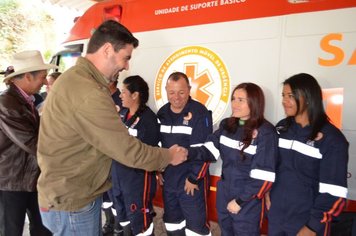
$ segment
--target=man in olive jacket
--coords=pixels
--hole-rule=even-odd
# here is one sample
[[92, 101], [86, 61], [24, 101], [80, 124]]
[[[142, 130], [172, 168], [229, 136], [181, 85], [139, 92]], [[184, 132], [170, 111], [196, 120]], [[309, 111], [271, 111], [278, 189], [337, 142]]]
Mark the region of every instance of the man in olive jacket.
[[101, 195], [111, 187], [108, 177], [112, 162], [112, 158], [125, 165], [150, 171], [163, 169], [169, 164], [178, 164], [186, 160], [187, 150], [181, 147], [173, 146], [169, 149], [163, 149], [146, 145], [129, 135], [127, 130], [119, 118], [108, 87], [109, 82], [116, 80], [120, 71], [129, 69], [129, 62], [133, 49], [138, 46], [138, 40], [122, 25], [114, 21], [106, 21], [95, 31], [89, 42], [86, 56], [79, 58], [75, 66], [63, 73], [57, 80], [47, 98], [41, 120], [38, 148], [38, 159], [41, 172], [38, 183], [39, 203], [44, 224], [56, 235], [101, 235], [100, 213], [101, 205]]
[[25, 220], [26, 212], [30, 221], [30, 231], [31, 235], [52, 235], [42, 224], [38, 203], [36, 186], [38, 177], [40, 172], [37, 162], [36, 156], [39, 124], [39, 118], [38, 113], [33, 103], [34, 99], [33, 95], [39, 91], [43, 84], [46, 84], [47, 69], [56, 67], [53, 65], [49, 65], [44, 63], [40, 52], [32, 50], [16, 53], [13, 58], [13, 70], [8, 72], [4, 80], [9, 88], [0, 94], [0, 236], [22, 236]]

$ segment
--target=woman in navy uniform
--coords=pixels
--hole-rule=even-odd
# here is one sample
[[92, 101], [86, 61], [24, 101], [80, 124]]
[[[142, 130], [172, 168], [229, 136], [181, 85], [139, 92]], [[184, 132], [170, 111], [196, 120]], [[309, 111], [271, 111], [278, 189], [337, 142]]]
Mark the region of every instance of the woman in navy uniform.
[[279, 122], [276, 127], [279, 133], [279, 161], [276, 181], [271, 191], [270, 198], [271, 202], [269, 216], [269, 236], [290, 235], [306, 236], [311, 235], [329, 235], [330, 223], [333, 217], [339, 215], [344, 206], [347, 193], [347, 173], [348, 151], [348, 142], [338, 128], [331, 124], [323, 108], [322, 93], [320, 86], [314, 77], [308, 74], [302, 73], [293, 76], [283, 82], [282, 103], [287, 117]]
[[[156, 177], [155, 172], [150, 172], [125, 166], [113, 160], [112, 171], [114, 206], [117, 213], [117, 219], [123, 227], [125, 236], [130, 234], [137, 235], [142, 233], [142, 235], [153, 235], [153, 217], [154, 215], [152, 202], [156, 189]], [[149, 89], [147, 84], [141, 77], [136, 75], [127, 77], [123, 82], [123, 87], [120, 96], [123, 108], [120, 111], [120, 115], [130, 134], [136, 137], [145, 143], [153, 146], [157, 146], [159, 141], [159, 125], [155, 113], [146, 105], [149, 95]]]
[[277, 133], [273, 125], [264, 118], [264, 106], [265, 102], [263, 92], [260, 87], [252, 83], [242, 83], [233, 90], [231, 100], [232, 116], [223, 120], [220, 124], [219, 129], [209, 136], [207, 140], [202, 147], [189, 149], [189, 159], [198, 160], [205, 160], [216, 161], [220, 156], [222, 160], [222, 175], [217, 185], [217, 200], [216, 204], [218, 216], [218, 222], [223, 236], [229, 236], [233, 235], [244, 236], [260, 236], [260, 225], [263, 218], [263, 214], [264, 204], [263, 203], [264, 195], [270, 188], [275, 179], [275, 165], [277, 160], [278, 140]]
[[[102, 228], [102, 232], [104, 236], [109, 235], [107, 236], [114, 234], [114, 236], [120, 235], [120, 232], [124, 231], [123, 230], [123, 229], [119, 223], [115, 221], [115, 217], [114, 212], [116, 215], [116, 211], [113, 205], [113, 200], [112, 189], [109, 189], [108, 191], [103, 194], [103, 200], [102, 209], [105, 214], [105, 222], [103, 227]], [[109, 84], [109, 88], [111, 95], [112, 98], [119, 113], [122, 107], [122, 102], [120, 97], [121, 91], [117, 88], [118, 80], [114, 80], [116, 81], [111, 81]]]

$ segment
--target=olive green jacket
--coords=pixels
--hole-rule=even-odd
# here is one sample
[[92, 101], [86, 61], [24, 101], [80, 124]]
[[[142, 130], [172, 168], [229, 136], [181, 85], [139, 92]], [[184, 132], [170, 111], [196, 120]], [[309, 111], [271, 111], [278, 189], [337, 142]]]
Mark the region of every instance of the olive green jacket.
[[84, 207], [110, 188], [111, 184], [108, 180], [112, 158], [125, 165], [150, 171], [163, 169], [168, 165], [169, 159], [168, 150], [149, 146], [142, 143], [137, 139], [129, 135], [127, 130], [119, 117], [109, 91], [106, 79], [87, 58], [80, 57], [75, 66], [63, 73], [57, 80], [46, 99], [41, 120], [37, 155], [41, 173], [38, 181], [39, 205], [43, 208], [67, 211], [74, 211]]

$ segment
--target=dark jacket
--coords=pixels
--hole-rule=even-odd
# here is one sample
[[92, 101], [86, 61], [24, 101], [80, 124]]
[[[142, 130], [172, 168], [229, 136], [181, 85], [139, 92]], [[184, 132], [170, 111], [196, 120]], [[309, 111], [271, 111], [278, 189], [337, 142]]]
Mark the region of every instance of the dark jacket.
[[270, 219], [278, 220], [283, 219], [283, 224], [288, 226], [289, 229], [300, 229], [304, 224], [320, 235], [324, 232], [324, 228], [327, 223], [340, 214], [345, 204], [348, 190], [347, 189], [348, 142], [342, 133], [335, 126], [328, 122], [321, 129], [318, 136], [315, 140], [309, 140], [309, 136], [311, 132], [311, 126], [302, 127], [292, 119], [288, 125], [288, 118], [281, 121], [276, 125], [279, 132], [279, 160], [276, 177], [276, 181], [271, 190], [271, 199], [272, 203], [269, 215]]
[[[244, 151], [244, 156], [241, 155], [242, 143], [242, 138], [244, 134], [244, 126], [240, 126], [235, 133], [228, 133], [224, 127], [228, 119], [224, 119], [220, 124], [219, 129], [209, 136], [204, 145], [198, 148], [190, 148], [189, 153], [189, 158], [194, 160], [215, 161], [221, 156], [222, 162], [222, 182], [221, 186], [228, 190], [225, 196], [231, 199], [235, 199], [242, 208], [250, 201], [256, 198], [263, 198], [264, 194], [271, 186], [275, 179], [275, 170], [278, 153], [278, 135], [273, 125], [265, 120], [257, 130], [256, 134], [251, 143]], [[217, 191], [223, 191], [219, 189]]]
[[[162, 147], [168, 148], [175, 144], [177, 144], [183, 147], [188, 148], [195, 146], [202, 146], [208, 135], [212, 133], [212, 116], [210, 111], [202, 104], [190, 98], [181, 113], [175, 115], [170, 108], [170, 102], [161, 107], [157, 114], [160, 124], [160, 130]], [[191, 183], [196, 184], [205, 177], [208, 172], [209, 164], [199, 161], [189, 161], [176, 166], [168, 166], [163, 173], [166, 187], [170, 186], [175, 188], [179, 186], [184, 186], [187, 178]]]
[[[136, 114], [129, 119], [127, 119], [127, 115], [130, 111], [126, 108], [122, 108], [119, 112], [121, 119], [127, 128], [130, 135], [137, 138], [144, 143], [153, 146], [158, 146], [159, 138], [159, 126], [157, 118], [155, 113], [147, 106], [142, 112]], [[143, 191], [137, 186], [144, 185], [145, 178], [155, 172], [149, 172], [141, 169], [133, 168], [124, 165], [117, 161], [113, 161], [112, 169], [111, 170], [113, 183], [118, 182], [119, 187], [123, 188], [122, 191], [126, 193], [139, 193]]]
[[37, 147], [37, 142], [39, 126], [39, 119], [37, 111], [34, 108], [34, 115], [30, 104], [25, 99], [18, 89], [13, 84], [9, 88], [0, 94], [0, 189], [6, 191], [27, 191], [31, 192], [36, 191], [37, 178], [38, 178], [40, 172], [37, 163], [36, 155]]

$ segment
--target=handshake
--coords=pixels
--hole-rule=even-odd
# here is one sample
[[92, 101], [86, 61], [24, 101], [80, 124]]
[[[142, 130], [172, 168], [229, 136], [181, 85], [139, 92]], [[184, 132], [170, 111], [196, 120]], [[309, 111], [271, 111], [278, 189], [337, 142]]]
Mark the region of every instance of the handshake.
[[169, 150], [170, 158], [171, 158], [170, 163], [172, 165], [178, 165], [187, 160], [188, 152], [188, 151], [186, 148], [179, 146], [176, 144], [172, 146], [167, 150]]

